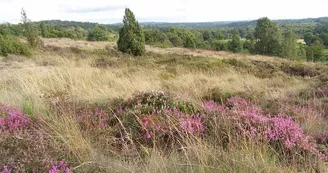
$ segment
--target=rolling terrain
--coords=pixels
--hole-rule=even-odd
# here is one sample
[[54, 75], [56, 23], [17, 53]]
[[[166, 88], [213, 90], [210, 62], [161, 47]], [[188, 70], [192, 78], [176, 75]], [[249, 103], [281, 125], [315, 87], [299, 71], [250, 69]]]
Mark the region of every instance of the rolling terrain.
[[[0, 115], [17, 118], [0, 119], [0, 131], [3, 132], [0, 141], [0, 164], [13, 155], [15, 159], [7, 165], [0, 165], [12, 170], [24, 170], [28, 172], [37, 168], [40, 172], [49, 169], [44, 163], [59, 163], [51, 166], [63, 172], [67, 170], [74, 172], [293, 172], [327, 172], [328, 96], [328, 63], [299, 62], [268, 56], [244, 54], [235, 54], [228, 52], [181, 48], [162, 48], [147, 46], [145, 55], [136, 57], [118, 52], [115, 43], [101, 42], [76, 41], [69, 39], [44, 39], [44, 45], [30, 56], [10, 55], [0, 58]], [[8, 125], [13, 122], [20, 122], [15, 126]], [[31, 167], [24, 167], [25, 162]]]

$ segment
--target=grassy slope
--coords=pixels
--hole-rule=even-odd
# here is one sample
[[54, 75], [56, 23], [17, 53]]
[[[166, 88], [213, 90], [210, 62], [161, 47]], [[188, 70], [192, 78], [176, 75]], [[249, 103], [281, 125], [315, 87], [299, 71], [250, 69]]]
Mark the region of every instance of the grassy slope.
[[[177, 100], [189, 101], [196, 104], [200, 104], [204, 95], [214, 88], [219, 88], [222, 93], [249, 93], [260, 98], [264, 101], [276, 101], [283, 102], [291, 99], [297, 101], [304, 99], [299, 97], [301, 93], [314, 90], [325, 85], [320, 79], [328, 67], [323, 64], [297, 63], [270, 57], [201, 50], [192, 50], [180, 48], [173, 48], [163, 49], [151, 47], [147, 47], [148, 53], [142, 57], [135, 58], [120, 54], [113, 49], [114, 44], [103, 42], [96, 43], [63, 39], [46, 39], [45, 44], [47, 48], [38, 52], [30, 59], [11, 55], [0, 62], [0, 103], [7, 103], [22, 109], [26, 103], [33, 105], [33, 115], [38, 116], [52, 113], [48, 105], [56, 105], [60, 102], [70, 103], [81, 105], [105, 104], [118, 98], [127, 98], [136, 92], [142, 91], [161, 90], [172, 93]], [[266, 147], [261, 147], [250, 144], [244, 144], [227, 151], [219, 150], [202, 142], [189, 144], [190, 148], [181, 153], [175, 152], [167, 154], [155, 149], [146, 149], [148, 154], [146, 161], [141, 164], [138, 156], [128, 162], [121, 154], [116, 157], [106, 157], [92, 137], [83, 135], [72, 118], [68, 110], [65, 119], [50, 118], [48, 124], [56, 134], [67, 141], [67, 147], [77, 161], [72, 164], [76, 166], [75, 171], [123, 172], [184, 172], [188, 171], [197, 172], [297, 172], [299, 167], [295, 165], [284, 165], [279, 163]], [[306, 171], [314, 171], [313, 167], [308, 167]], [[108, 46], [105, 50], [100, 50]]]

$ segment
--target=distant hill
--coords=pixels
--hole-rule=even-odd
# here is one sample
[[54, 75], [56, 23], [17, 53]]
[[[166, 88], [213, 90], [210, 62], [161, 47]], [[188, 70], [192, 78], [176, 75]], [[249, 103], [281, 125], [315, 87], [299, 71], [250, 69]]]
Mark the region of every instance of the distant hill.
[[[249, 27], [256, 26], [257, 22], [257, 20], [252, 20], [250, 21], [235, 21], [215, 22], [208, 22], [188, 23], [155, 23], [157, 22], [149, 23], [142, 23], [145, 27], [154, 28], [176, 27], [197, 28], [201, 28], [222, 27]], [[319, 24], [324, 22], [328, 22], [328, 17], [320, 17], [322, 18], [317, 18], [297, 19], [292, 19], [274, 20], [272, 20], [276, 22], [280, 25], [302, 24]]]
[[98, 23], [86, 22], [69, 21], [53, 20], [47, 20], [43, 21], [35, 22], [36, 23], [40, 23], [42, 22], [48, 25], [52, 25], [61, 27], [65, 28], [76, 27], [80, 27], [86, 29], [90, 29], [94, 28], [97, 24]]
[[[210, 22], [206, 22], [184, 23], [172, 23], [152, 22], [148, 22], [140, 23], [146, 28], [160, 28], [178, 27], [189, 28], [202, 28], [225, 27], [251, 27], [256, 25], [257, 21], [256, 20], [252, 20], [250, 21], [226, 21]], [[98, 23], [86, 22], [69, 21], [53, 20], [48, 20], [44, 21], [36, 22], [37, 23], [43, 22], [49, 25], [52, 25], [66, 28], [71, 27], [80, 27], [85, 29], [89, 29], [94, 28], [97, 24]], [[293, 19], [273, 20], [276, 22], [280, 25], [286, 25], [305, 24], [312, 25], [319, 24], [324, 22], [328, 22], [328, 17], [322, 17], [318, 18], [314, 18], [298, 19]], [[115, 24], [111, 24], [105, 25], [109, 28], [116, 30], [122, 25], [121, 23], [117, 23]]]

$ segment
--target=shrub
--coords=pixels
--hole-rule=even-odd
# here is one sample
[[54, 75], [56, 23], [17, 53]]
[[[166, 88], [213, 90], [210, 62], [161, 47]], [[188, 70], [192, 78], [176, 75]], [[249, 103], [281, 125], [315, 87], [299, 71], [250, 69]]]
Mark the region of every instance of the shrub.
[[283, 63], [281, 69], [283, 71], [288, 74], [292, 75], [305, 77], [306, 76], [314, 77], [315, 76], [320, 75], [320, 71], [313, 67], [305, 64], [299, 63]]
[[78, 117], [77, 118], [79, 122], [82, 129], [83, 130], [90, 130], [100, 128], [98, 129], [103, 129], [109, 126], [109, 116], [105, 110], [96, 108], [95, 110], [90, 110], [86, 112], [80, 113], [82, 114]]
[[325, 48], [323, 44], [319, 41], [315, 41], [315, 42], [306, 47], [306, 53], [307, 61], [318, 61], [324, 56], [324, 52], [323, 52]]
[[[317, 149], [317, 145], [313, 138], [305, 134], [305, 133], [298, 123], [297, 123], [285, 114], [279, 114], [275, 116], [269, 115], [264, 115], [262, 109], [248, 102], [240, 97], [233, 97], [228, 99], [228, 103], [231, 108], [222, 106], [212, 101], [208, 101], [203, 103], [203, 107], [207, 113], [211, 116], [217, 116], [222, 117], [228, 121], [231, 124], [232, 128], [228, 133], [232, 133], [232, 138], [238, 139], [246, 137], [247, 139], [258, 142], [272, 144], [273, 148], [275, 143], [280, 143], [285, 151], [291, 151], [294, 147], [311, 153], [323, 159], [328, 158]], [[210, 129], [213, 127], [207, 127]]]
[[211, 45], [212, 43], [212, 48], [213, 48], [217, 51], [227, 51], [228, 49], [228, 43], [226, 41], [218, 40], [212, 40]]
[[217, 88], [211, 88], [213, 89], [209, 89], [203, 98], [205, 100], [212, 100], [221, 104], [225, 104], [228, 98], [230, 98], [234, 95], [231, 93], [226, 93], [221, 90], [223, 89]]
[[243, 43], [243, 49], [247, 51], [249, 52], [247, 53], [254, 53], [254, 46], [255, 44], [253, 40], [245, 40]]
[[177, 109], [167, 109], [165, 108], [159, 111], [155, 111], [149, 115], [144, 116], [141, 120], [142, 127], [145, 132], [145, 136], [147, 139], [154, 138], [160, 138], [164, 136], [169, 136], [172, 138], [178, 138], [180, 133], [186, 133], [192, 135], [200, 135], [204, 132], [204, 128], [203, 124], [202, 119], [203, 118], [201, 114], [194, 114], [190, 115], [182, 112]]
[[27, 40], [30, 46], [34, 48], [39, 47], [43, 44], [43, 43], [40, 36], [39, 37], [39, 32], [37, 28], [33, 26], [31, 22], [27, 17], [27, 15], [24, 9], [22, 9], [21, 14], [22, 19], [24, 28], [26, 33], [25, 32]]
[[0, 35], [0, 55], [6, 56], [9, 54], [18, 54], [27, 56], [31, 55], [31, 52], [29, 48], [26, 44], [19, 41], [19, 39], [13, 36], [9, 35]]
[[229, 51], [234, 52], [232, 53], [237, 53], [242, 51], [243, 47], [243, 44], [239, 35], [237, 31], [235, 31], [233, 35], [232, 40], [228, 42], [228, 47]]
[[183, 46], [186, 48], [196, 48], [196, 38], [194, 34], [190, 32], [187, 32], [184, 37], [183, 40]]
[[[171, 96], [166, 94], [162, 91], [152, 91], [150, 92], [144, 92], [135, 94], [134, 96], [118, 105], [116, 110], [114, 111], [122, 123], [125, 128], [129, 129], [134, 140], [138, 143], [150, 143], [149, 139], [164, 141], [173, 144], [175, 140], [181, 137], [180, 133], [197, 135], [201, 134], [203, 130], [201, 121], [202, 117], [197, 109], [193, 104], [186, 102], [174, 102]], [[123, 131], [122, 127], [120, 123], [116, 122], [114, 126], [117, 131]]]
[[148, 44], [157, 45], [161, 44], [159, 45], [169, 45], [171, 44], [169, 39], [168, 39], [167, 35], [159, 30], [146, 30], [144, 31], [145, 35], [145, 42]]
[[[8, 105], [0, 105], [0, 167], [1, 165], [0, 171], [5, 172], [39, 172], [50, 171], [52, 168], [46, 166], [46, 163], [51, 163], [56, 159], [60, 152], [55, 150], [52, 146], [50, 140], [49, 135], [45, 133], [45, 131], [38, 129], [30, 119], [20, 111], [17, 109]], [[69, 171], [69, 169], [65, 164], [65, 171]], [[57, 167], [60, 165], [53, 167], [53, 168]]]
[[182, 38], [177, 35], [177, 34], [169, 32], [168, 34], [167, 32], [167, 35], [169, 39], [169, 40], [173, 46], [178, 47], [183, 46], [183, 42]]
[[108, 41], [109, 39], [109, 32], [108, 32], [106, 27], [101, 25], [97, 25], [93, 30], [89, 31], [89, 33], [87, 39], [89, 41]]

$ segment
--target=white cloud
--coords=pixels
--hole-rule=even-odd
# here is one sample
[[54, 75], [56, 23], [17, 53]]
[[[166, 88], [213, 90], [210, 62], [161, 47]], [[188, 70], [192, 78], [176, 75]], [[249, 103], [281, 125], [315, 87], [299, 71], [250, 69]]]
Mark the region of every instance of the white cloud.
[[20, 19], [20, 11], [23, 7], [27, 12], [29, 18], [35, 21], [53, 19], [67, 20], [86, 21], [108, 23], [121, 22], [125, 7], [130, 7], [140, 21], [173, 22], [187, 22], [210, 21], [248, 20], [266, 16], [275, 19], [317, 17], [328, 16], [327, 11], [328, 1], [324, 0], [314, 0], [310, 1], [300, 0], [246, 0], [230, 0], [228, 1], [210, 0], [130, 0], [43, 0], [0, 0], [0, 22], [8, 22], [17, 23]]

